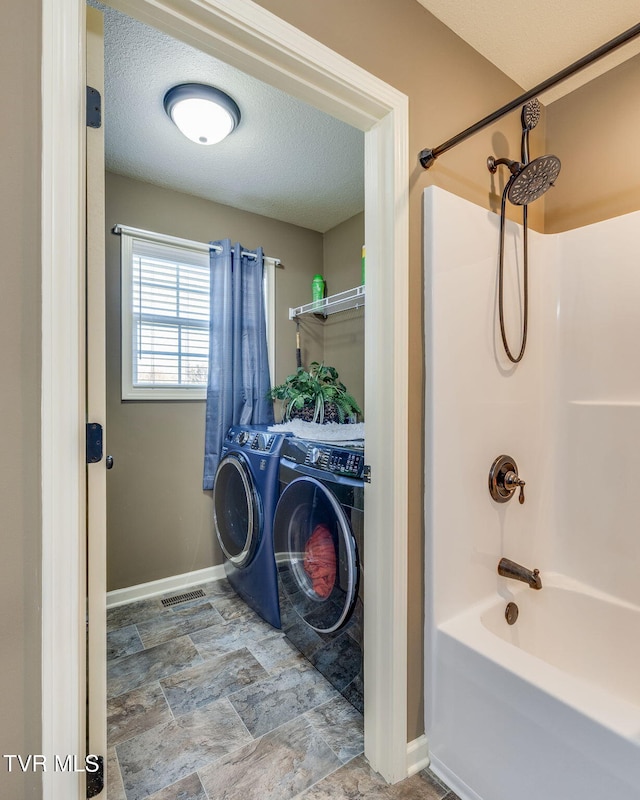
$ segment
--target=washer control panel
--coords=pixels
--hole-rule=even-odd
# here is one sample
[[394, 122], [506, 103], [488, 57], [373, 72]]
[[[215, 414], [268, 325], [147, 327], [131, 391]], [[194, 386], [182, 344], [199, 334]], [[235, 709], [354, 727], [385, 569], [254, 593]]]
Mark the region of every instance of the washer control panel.
[[232, 444], [236, 444], [246, 449], [259, 452], [270, 452], [276, 439], [276, 435], [267, 432], [247, 430], [245, 429], [238, 430], [232, 427], [227, 431], [226, 441], [227, 445]]
[[259, 432], [254, 435], [250, 445], [252, 450], [262, 452], [269, 452], [275, 440], [275, 435], [271, 435]]

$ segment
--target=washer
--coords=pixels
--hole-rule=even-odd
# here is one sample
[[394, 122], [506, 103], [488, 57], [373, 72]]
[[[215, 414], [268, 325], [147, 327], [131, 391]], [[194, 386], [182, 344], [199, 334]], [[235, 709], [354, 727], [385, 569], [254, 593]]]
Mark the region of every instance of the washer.
[[283, 630], [293, 644], [359, 711], [363, 712], [363, 601], [364, 447], [340, 447], [292, 437], [283, 441], [280, 462], [280, 494], [274, 518], [274, 546], [278, 573]]
[[239, 596], [266, 621], [276, 628], [281, 627], [277, 577], [273, 545], [273, 520], [279, 489], [279, 462], [281, 447], [287, 435], [269, 432], [266, 426], [239, 426], [231, 426], [227, 433], [215, 477], [213, 491], [214, 525], [218, 541], [225, 557], [225, 571], [230, 584]]

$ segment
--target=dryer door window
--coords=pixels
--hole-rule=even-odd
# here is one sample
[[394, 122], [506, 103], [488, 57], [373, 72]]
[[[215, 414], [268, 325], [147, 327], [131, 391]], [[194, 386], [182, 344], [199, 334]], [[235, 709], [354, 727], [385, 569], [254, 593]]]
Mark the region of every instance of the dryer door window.
[[216, 473], [213, 492], [214, 518], [216, 532], [219, 544], [226, 558], [236, 566], [240, 568], [250, 562], [257, 545], [261, 527], [261, 516], [259, 500], [251, 473], [245, 459], [239, 454], [231, 453], [221, 460]]
[[355, 541], [347, 513], [330, 489], [313, 477], [300, 477], [286, 486], [277, 505], [274, 523], [276, 559], [282, 589], [292, 605], [294, 611], [318, 633], [330, 633], [343, 627], [350, 618], [358, 594], [359, 564]]

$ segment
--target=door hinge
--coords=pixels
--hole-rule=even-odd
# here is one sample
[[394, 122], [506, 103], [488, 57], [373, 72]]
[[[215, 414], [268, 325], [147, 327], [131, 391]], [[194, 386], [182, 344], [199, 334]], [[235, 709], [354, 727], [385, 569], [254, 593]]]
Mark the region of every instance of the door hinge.
[[371, 466], [369, 465], [364, 465], [363, 470], [363, 478], [364, 482], [369, 483], [371, 483]]
[[103, 756], [91, 756], [91, 764], [97, 768], [97, 770], [89, 772], [87, 768], [86, 775], [86, 798], [93, 798], [102, 792], [104, 788], [104, 761]]
[[86, 126], [94, 128], [101, 128], [101, 96], [98, 90], [87, 85], [86, 88]]
[[103, 427], [98, 423], [86, 423], [86, 459], [87, 463], [96, 463], [102, 460], [103, 456]]

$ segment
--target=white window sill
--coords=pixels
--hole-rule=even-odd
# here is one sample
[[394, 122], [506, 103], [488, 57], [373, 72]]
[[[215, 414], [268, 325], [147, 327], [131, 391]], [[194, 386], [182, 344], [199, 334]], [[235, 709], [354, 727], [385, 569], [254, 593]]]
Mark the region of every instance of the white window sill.
[[201, 387], [193, 388], [145, 387], [133, 388], [122, 391], [122, 400], [142, 400], [146, 401], [151, 400], [206, 400], [206, 389]]

